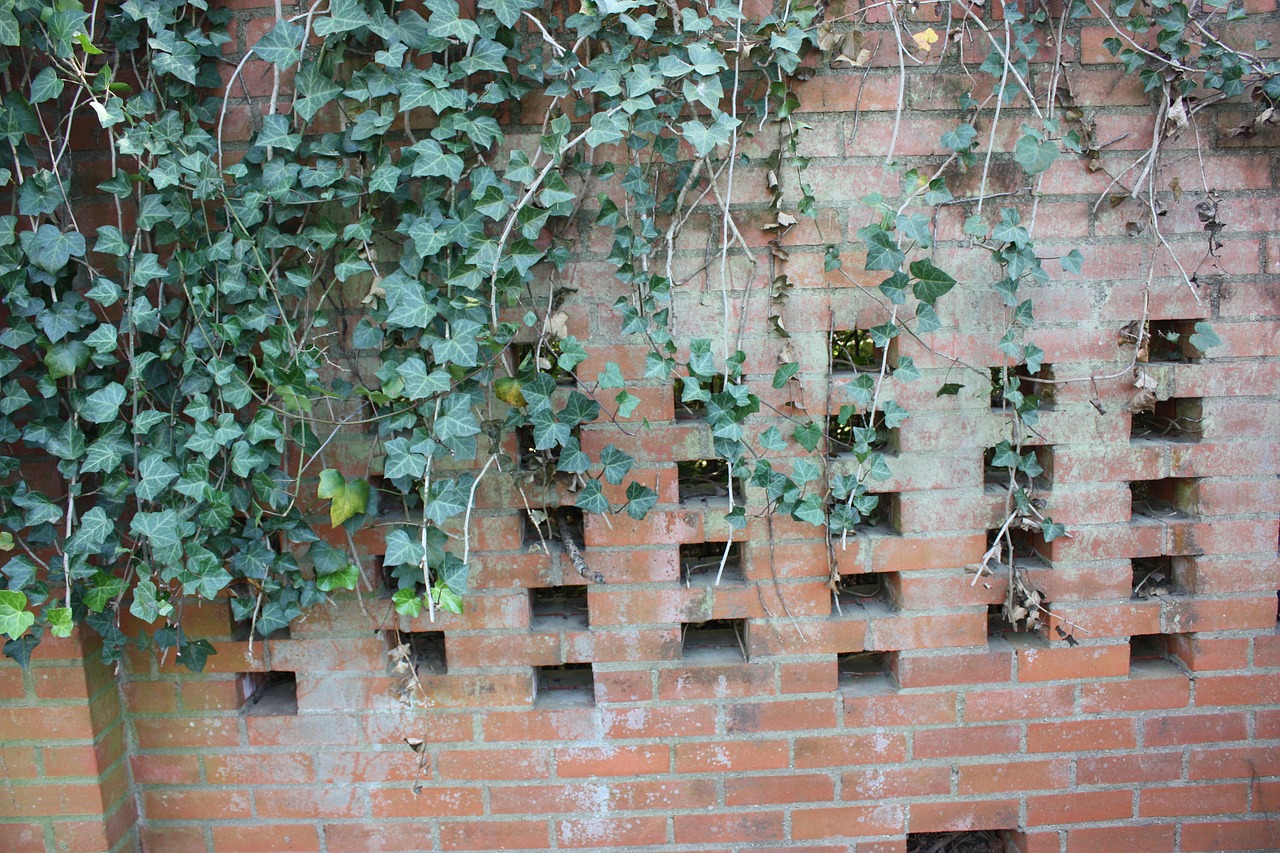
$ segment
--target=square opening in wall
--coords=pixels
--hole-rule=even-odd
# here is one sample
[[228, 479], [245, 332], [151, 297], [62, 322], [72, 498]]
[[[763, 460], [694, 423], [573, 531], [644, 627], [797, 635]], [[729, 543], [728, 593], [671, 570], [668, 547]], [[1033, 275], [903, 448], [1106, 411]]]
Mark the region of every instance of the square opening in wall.
[[548, 338], [539, 343], [515, 343], [511, 345], [512, 360], [518, 372], [527, 367], [552, 376], [558, 385], [573, 385], [576, 381], [573, 374], [559, 366], [558, 361], [561, 354], [561, 345], [559, 340]]
[[393, 630], [387, 632], [391, 671], [396, 674], [407, 674], [410, 669], [419, 677], [435, 676], [447, 674], [447, 663], [445, 637], [443, 631], [430, 631], [401, 633]]
[[837, 669], [838, 681], [846, 683], [852, 683], [865, 678], [886, 675], [890, 670], [890, 654], [882, 651], [860, 651], [841, 654], [837, 655]]
[[883, 411], [877, 410], [869, 421], [864, 414], [858, 413], [854, 407], [845, 405], [837, 415], [830, 415], [826, 418], [827, 456], [834, 459], [848, 454], [875, 452], [894, 453], [896, 431], [887, 427]]
[[1026, 561], [1041, 561], [1040, 548], [1044, 546], [1043, 537], [1038, 531], [1006, 530], [1004, 535], [1000, 535], [1000, 530], [993, 529], [987, 531], [986, 553], [996, 550], [992, 560], [1006, 566], [1010, 565], [1011, 561], [1021, 565]]
[[378, 598], [389, 599], [398, 591], [403, 588], [412, 588], [418, 596], [425, 595], [426, 585], [422, 578], [422, 571], [420, 566], [406, 564], [395, 566], [386, 566], [385, 555], [379, 559], [376, 571], [377, 593]]
[[1010, 368], [994, 367], [990, 368], [991, 382], [990, 402], [992, 410], [1003, 411], [1026, 411], [1033, 408], [1043, 411], [1052, 411], [1055, 407], [1055, 399], [1052, 368], [1043, 364], [1034, 376], [1025, 363]]
[[[679, 498], [681, 502], [718, 499], [726, 501], [729, 495], [730, 475], [729, 463], [723, 459], [677, 461], [677, 481]], [[733, 496], [736, 504], [743, 504], [745, 497], [745, 489], [741, 478], [735, 478], [733, 485]]]
[[833, 616], [848, 615], [866, 607], [870, 604], [878, 605], [882, 610], [889, 602], [888, 578], [879, 573], [854, 574], [841, 575], [837, 586], [833, 593]]
[[1167, 556], [1137, 558], [1132, 560], [1132, 597], [1138, 599], [1156, 598], [1176, 592], [1174, 581], [1174, 570], [1172, 558]]
[[722, 374], [717, 374], [709, 378], [699, 379], [695, 377], [677, 377], [673, 387], [673, 401], [676, 420], [700, 420], [706, 417], [706, 400], [702, 397], [724, 392], [724, 378]]
[[695, 623], [685, 623], [682, 627], [682, 655], [685, 660], [745, 661], [748, 656], [746, 650], [747, 630], [746, 619], [721, 619]]
[[593, 667], [591, 663], [567, 663], [562, 665], [536, 667], [536, 680], [535, 707], [541, 708], [560, 707], [577, 707], [593, 705], [595, 700]]
[[1151, 440], [1177, 442], [1197, 442], [1201, 441], [1202, 401], [1198, 398], [1171, 398], [1155, 402], [1150, 410], [1133, 413], [1131, 417], [1131, 440]]
[[1007, 633], [1015, 632], [1016, 628], [1009, 618], [1004, 603], [987, 605], [987, 634], [988, 638], [1000, 637]]
[[884, 355], [883, 348], [876, 345], [869, 331], [855, 328], [844, 330], [835, 330], [831, 336], [831, 371], [835, 373], [879, 370]]
[[241, 712], [247, 716], [292, 716], [298, 713], [296, 672], [262, 672], [242, 673], [237, 676], [237, 687], [241, 703]]
[[537, 449], [533, 427], [529, 424], [516, 429], [515, 433], [516, 451], [519, 467], [526, 471], [541, 471], [551, 475], [559, 464], [561, 447], [557, 446], [543, 450]]
[[562, 534], [565, 529], [576, 543], [581, 543], [583, 534], [583, 511], [575, 507], [542, 507], [530, 509], [522, 513], [522, 543], [524, 547], [537, 547], [547, 551], [560, 546]]
[[367, 478], [370, 486], [369, 514], [371, 518], [384, 519], [407, 518], [421, 506], [420, 497], [412, 490], [407, 494], [398, 489], [389, 479], [381, 475], [371, 475]]
[[539, 631], [586, 630], [589, 626], [589, 616], [587, 586], [558, 586], [553, 587], [529, 589], [531, 612], [531, 630]]
[[1147, 325], [1147, 338], [1144, 342], [1147, 352], [1146, 362], [1155, 363], [1185, 363], [1197, 360], [1200, 355], [1199, 351], [1191, 344], [1190, 340], [1195, 331], [1195, 320], [1166, 319], [1149, 321]]
[[[290, 626], [274, 627], [279, 622], [267, 622], [260, 619], [255, 625], [252, 620], [247, 619], [236, 623], [232, 628], [231, 639], [236, 642], [244, 642], [249, 640], [252, 632], [254, 639], [286, 640], [291, 638]], [[266, 633], [262, 632], [264, 627], [271, 628]]]
[[1168, 657], [1169, 649], [1167, 636], [1160, 634], [1152, 634], [1148, 635], [1135, 635], [1130, 637], [1130, 662], [1161, 660]]
[[706, 542], [686, 544], [679, 547], [681, 577], [685, 587], [714, 585], [718, 583], [742, 584], [746, 581], [742, 561], [742, 546], [740, 542]]
[[1132, 514], [1160, 518], [1195, 514], [1198, 503], [1198, 480], [1185, 478], [1168, 478], [1160, 480], [1136, 481], [1129, 484], [1132, 497]]
[[865, 535], [872, 532], [882, 535], [898, 535], [897, 525], [899, 493], [880, 493], [864, 492], [842, 500], [830, 499], [828, 505], [828, 516], [833, 537]]
[[1008, 841], [1006, 830], [966, 830], [968, 831], [911, 833], [907, 836], [906, 849], [907, 853], [1017, 853], [1018, 848]]

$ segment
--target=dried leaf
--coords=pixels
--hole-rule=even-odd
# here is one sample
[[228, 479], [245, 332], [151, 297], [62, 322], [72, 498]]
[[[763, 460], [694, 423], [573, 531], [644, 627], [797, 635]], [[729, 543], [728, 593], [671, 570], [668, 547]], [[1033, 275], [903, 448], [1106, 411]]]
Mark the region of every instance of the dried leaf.
[[927, 52], [939, 39], [937, 32], [931, 27], [930, 27], [919, 33], [913, 34], [912, 38], [920, 50]]

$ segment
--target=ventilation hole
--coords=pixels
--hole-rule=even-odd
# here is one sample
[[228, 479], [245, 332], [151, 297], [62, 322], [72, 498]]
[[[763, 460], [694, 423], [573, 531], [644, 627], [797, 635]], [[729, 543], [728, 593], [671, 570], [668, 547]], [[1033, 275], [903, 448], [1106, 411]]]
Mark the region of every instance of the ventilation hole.
[[1147, 350], [1147, 361], [1153, 363], [1185, 363], [1197, 360], [1199, 353], [1190, 343], [1190, 337], [1194, 332], [1195, 320], [1185, 320], [1167, 319], [1148, 322], [1148, 338], [1145, 342]]
[[297, 715], [298, 711], [296, 673], [291, 672], [240, 673], [237, 677], [237, 686], [241, 703], [241, 712], [246, 716], [288, 716]]
[[245, 620], [235, 624], [232, 630], [231, 639], [236, 642], [244, 642], [249, 640], [251, 631], [255, 639], [286, 640], [291, 638], [291, 631], [289, 626], [278, 628], [266, 634], [262, 632], [262, 623], [253, 625], [251, 620]]
[[587, 587], [583, 586], [558, 586], [545, 588], [533, 588], [529, 590], [531, 613], [531, 629], [538, 631], [583, 630], [589, 628], [589, 613]]
[[870, 422], [851, 405], [842, 406], [838, 415], [829, 415], [825, 422], [828, 457], [834, 458], [847, 454], [864, 454], [872, 452], [892, 452], [896, 445], [896, 429], [887, 429], [884, 413], [878, 410], [873, 415]]
[[533, 427], [529, 424], [516, 429], [515, 435], [517, 459], [522, 470], [531, 471], [543, 470], [553, 473], [559, 462], [562, 447], [558, 445], [552, 448], [541, 450], [537, 450]]
[[709, 620], [699, 623], [685, 623], [682, 627], [682, 654], [685, 660], [705, 658], [746, 660], [747, 625], [745, 619], [723, 619], [721, 620]]
[[836, 500], [833, 495], [828, 504], [828, 514], [832, 535], [838, 537], [847, 532], [851, 535], [861, 535], [873, 532], [894, 535], [898, 533], [897, 522], [899, 515], [899, 493], [882, 493], [862, 492], [851, 499]]
[[1051, 366], [1043, 365], [1035, 375], [1031, 374], [1025, 363], [1010, 368], [992, 367], [990, 371], [990, 405], [993, 410], [1004, 411], [1029, 411], [1033, 409], [1048, 411], [1055, 409], [1055, 386], [1052, 382], [1053, 375]]
[[841, 575], [837, 587], [832, 591], [833, 599], [833, 615], [846, 615], [873, 602], [886, 603], [890, 601], [888, 573], [864, 573], [860, 574]]
[[574, 507], [541, 507], [522, 512], [522, 543], [525, 547], [536, 546], [548, 548], [558, 547], [561, 539], [560, 521], [563, 520], [571, 536], [580, 544], [583, 536], [583, 514], [581, 509]]
[[890, 658], [889, 653], [880, 651], [860, 651], [841, 654], [837, 656], [837, 674], [840, 681], [852, 682], [858, 679], [886, 674], [890, 671]]
[[1130, 637], [1129, 645], [1130, 649], [1130, 662], [1149, 660], [1160, 660], [1168, 657], [1169, 649], [1167, 636], [1160, 634], [1151, 634], [1149, 635], [1137, 635]]
[[420, 505], [420, 497], [412, 490], [407, 494], [396, 488], [390, 480], [382, 475], [371, 475], [367, 478], [370, 485], [370, 496], [369, 517], [383, 519], [405, 518]]
[[988, 638], [1000, 637], [1009, 632], [1013, 632], [1017, 630], [1009, 618], [1003, 603], [987, 605], [987, 634]]
[[447, 663], [445, 637], [443, 631], [430, 631], [401, 633], [393, 630], [387, 632], [390, 666], [395, 674], [407, 674], [411, 667], [419, 678], [447, 674]]
[[681, 545], [679, 549], [681, 576], [686, 586], [715, 584], [718, 578], [721, 584], [729, 583], [738, 584], [745, 583], [745, 578], [741, 554], [741, 543], [735, 542], [729, 544], [726, 552], [726, 542], [706, 542]]
[[836, 330], [831, 337], [831, 349], [830, 356], [832, 373], [879, 370], [884, 355], [882, 347], [877, 347], [869, 332], [856, 328], [845, 330]]
[[551, 375], [558, 385], [573, 385], [576, 381], [572, 373], [561, 368], [558, 363], [561, 352], [560, 341], [547, 339], [543, 341], [539, 347], [537, 343], [515, 343], [511, 345], [512, 359], [517, 367], [517, 372], [535, 371]]
[[1167, 556], [1132, 559], [1132, 598], [1145, 599], [1158, 597], [1176, 592], [1172, 558]]
[[1173, 398], [1166, 400], [1156, 401], [1150, 411], [1135, 412], [1131, 419], [1131, 440], [1146, 439], [1185, 442], [1197, 442], [1201, 440], [1202, 402], [1199, 398]]
[[591, 663], [568, 663], [559, 665], [536, 667], [536, 681], [535, 708], [593, 705], [595, 696], [593, 667]]
[[[728, 462], [722, 459], [704, 459], [677, 462], [677, 476], [679, 497], [682, 502], [702, 499], [727, 498], [729, 494], [729, 476], [730, 470]], [[741, 479], [734, 483], [734, 498], [736, 503], [741, 503], [745, 495]]]
[[1196, 512], [1198, 501], [1198, 480], [1186, 478], [1166, 478], [1159, 480], [1131, 482], [1129, 487], [1132, 495], [1132, 514], [1160, 518], [1168, 517], [1180, 514], [1192, 515]]
[[1003, 830], [970, 830], [968, 831], [912, 833], [907, 836], [906, 853], [1008, 853], [1018, 848], [1007, 842], [1007, 832]]
[[376, 570], [378, 585], [377, 597], [381, 599], [389, 599], [398, 591], [402, 589], [413, 589], [416, 595], [421, 596], [425, 595], [426, 587], [420, 566], [404, 564], [392, 567], [385, 564], [385, 555], [380, 557]]
[[723, 393], [724, 387], [724, 377], [720, 373], [708, 379], [699, 379], [695, 377], [679, 377], [673, 388], [673, 397], [675, 416], [677, 420], [697, 420], [704, 419], [707, 413], [706, 398], [712, 395]]

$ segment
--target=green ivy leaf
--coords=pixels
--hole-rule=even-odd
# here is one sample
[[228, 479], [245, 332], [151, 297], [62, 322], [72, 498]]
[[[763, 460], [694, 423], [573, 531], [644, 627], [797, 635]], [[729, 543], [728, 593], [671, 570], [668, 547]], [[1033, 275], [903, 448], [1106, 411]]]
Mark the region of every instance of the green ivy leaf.
[[658, 495], [656, 491], [649, 487], [634, 481], [628, 484], [626, 492], [627, 502], [626, 507], [627, 515], [636, 520], [642, 520], [656, 504]]
[[937, 267], [929, 259], [922, 259], [910, 263], [910, 274], [916, 279], [913, 284], [913, 291], [917, 299], [932, 306], [937, 299], [951, 290], [956, 285], [956, 280], [948, 274]]
[[19, 238], [24, 252], [35, 266], [50, 273], [56, 273], [62, 270], [73, 256], [84, 256], [86, 249], [85, 237], [77, 232], [64, 232], [51, 224], [43, 224], [35, 231], [23, 231]]
[[359, 580], [359, 569], [354, 565], [348, 565], [343, 568], [333, 572], [316, 574], [316, 585], [322, 592], [329, 592], [338, 589], [354, 590]]
[[1037, 175], [1046, 170], [1054, 163], [1058, 156], [1058, 148], [1052, 140], [1040, 140], [1035, 135], [1028, 133], [1019, 138], [1014, 148], [1014, 158], [1024, 169], [1030, 175]]
[[1222, 341], [1208, 322], [1199, 321], [1195, 323], [1194, 332], [1187, 338], [1190, 344], [1202, 353], [1213, 347], [1222, 346]]
[[136, 583], [133, 592], [133, 600], [130, 606], [130, 613], [146, 623], [153, 623], [159, 618], [169, 616], [173, 611], [173, 605], [168, 601], [159, 597], [156, 585], [149, 577]]
[[73, 629], [72, 610], [67, 607], [52, 607], [46, 614], [47, 623], [53, 636], [61, 638], [70, 637]]
[[575, 500], [575, 506], [583, 512], [601, 514], [609, 512], [611, 508], [607, 499], [604, 495], [600, 481], [590, 478], [577, 494]]
[[23, 592], [0, 590], [0, 632], [15, 640], [22, 636], [31, 628], [35, 621], [35, 614], [26, 610], [27, 598]]
[[807, 424], [796, 427], [793, 433], [793, 438], [803, 447], [810, 452], [814, 452], [823, 435], [823, 430], [819, 424], [811, 421]]
[[123, 386], [113, 381], [108, 385], [90, 394], [84, 399], [79, 408], [80, 415], [90, 422], [97, 424], [107, 423], [116, 419], [118, 415], [120, 405], [125, 401], [126, 392]]
[[321, 36], [343, 33], [369, 26], [372, 22], [370, 17], [357, 0], [330, 0], [328, 15], [316, 15], [312, 25], [314, 32]]
[[425, 602], [423, 597], [414, 588], [407, 588], [396, 591], [392, 596], [394, 607], [398, 614], [411, 618], [415, 618], [421, 614]]
[[291, 22], [279, 20], [268, 33], [253, 46], [252, 50], [264, 60], [282, 69], [287, 68], [295, 64], [302, 58], [303, 28]]

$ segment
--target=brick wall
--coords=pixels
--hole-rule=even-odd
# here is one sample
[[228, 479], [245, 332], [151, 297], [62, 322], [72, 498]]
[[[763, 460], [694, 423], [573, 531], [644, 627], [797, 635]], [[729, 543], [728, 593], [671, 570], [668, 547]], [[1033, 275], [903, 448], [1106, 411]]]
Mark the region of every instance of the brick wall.
[[[0, 848], [17, 851], [132, 849], [137, 837], [147, 853], [553, 849], [905, 851], [909, 833], [998, 831], [1022, 853], [1280, 849], [1280, 637], [1277, 627], [1277, 506], [1280, 502], [1280, 256], [1275, 132], [1231, 137], [1240, 105], [1207, 111], [1198, 132], [1166, 141], [1167, 239], [1197, 283], [1198, 300], [1148, 232], [1132, 236], [1133, 203], [1093, 205], [1111, 178], [1063, 158], [1043, 178], [1036, 231], [1042, 256], [1081, 248], [1085, 274], [1035, 287], [1037, 342], [1053, 379], [1099, 378], [1057, 386], [1036, 434], [1047, 511], [1072, 534], [1020, 556], [1054, 616], [1035, 634], [1005, 631], [988, 611], [1005, 596], [1003, 574], [976, 579], [973, 570], [1003, 518], [1004, 489], [984, 479], [983, 453], [1008, 433], [986, 383], [953, 362], [997, 366], [1001, 311], [986, 258], [961, 242], [962, 205], [940, 209], [937, 260], [966, 282], [938, 305], [944, 328], [921, 341], [900, 337], [890, 359], [911, 355], [924, 377], [885, 388], [913, 416], [890, 436], [892, 477], [879, 487], [886, 513], [843, 544], [789, 519], [753, 520], [740, 540], [738, 564], [718, 587], [682, 571], [702, 544], [726, 541], [722, 505], [681, 495], [677, 463], [713, 457], [705, 426], [677, 418], [670, 386], [644, 379], [644, 342], [619, 336], [605, 235], [590, 235], [571, 270], [570, 326], [593, 350], [585, 376], [614, 360], [645, 401], [624, 431], [605, 423], [584, 428], [583, 444], [593, 455], [610, 442], [637, 458], [636, 478], [657, 486], [660, 504], [645, 520], [587, 518], [584, 555], [607, 582], [585, 586], [559, 550], [530, 541], [519, 507], [553, 505], [566, 495], [489, 476], [473, 519], [473, 588], [464, 614], [401, 620], [376, 588], [312, 612], [285, 636], [247, 643], [221, 604], [187, 608], [188, 630], [218, 647], [200, 676], [136, 651], [115, 679], [74, 641], [46, 642], [29, 673], [0, 664]], [[828, 382], [824, 369], [829, 330], [865, 329], [886, 319], [852, 235], [868, 216], [858, 197], [898, 187], [882, 166], [894, 119], [897, 61], [886, 47], [871, 70], [821, 68], [803, 88], [803, 146], [820, 212], [768, 248], [763, 167], [740, 167], [734, 195], [756, 264], [733, 260], [733, 311], [747, 311], [746, 369], [756, 393], [779, 410], [821, 418], [849, 400], [846, 374]], [[1152, 110], [1138, 80], [1111, 63], [1094, 20], [1084, 19], [1067, 68], [1073, 94], [1096, 121], [1107, 169], [1121, 171], [1151, 137]], [[1129, 413], [1134, 384], [1120, 330], [1144, 313], [1165, 330], [1208, 318], [1224, 343], [1207, 357], [1147, 364], [1161, 408], [1195, 427], [1165, 431]], [[898, 154], [913, 164], [937, 164], [960, 73], [911, 68]], [[722, 328], [721, 280], [703, 274], [677, 290], [673, 320], [680, 340]], [[1212, 257], [1195, 207], [1206, 185], [1219, 194], [1223, 245]], [[789, 341], [768, 333], [768, 283], [784, 272], [795, 285], [783, 310]], [[701, 268], [713, 213], [692, 218], [677, 274]], [[247, 1], [236, 14], [234, 53], [275, 14]], [[784, 344], [800, 360], [803, 391], [768, 384]], [[337, 443], [328, 463], [363, 475], [367, 447]], [[999, 153], [989, 191], [1015, 191], [1026, 178]], [[832, 562], [857, 593], [834, 604], [827, 582]], [[823, 271], [824, 244], [839, 245], [848, 277]], [[1272, 3], [1257, 2], [1251, 25], [1276, 33]], [[419, 666], [416, 684], [394, 668], [399, 645]], [[262, 68], [250, 62], [244, 76], [253, 94], [266, 94]], [[957, 197], [977, 191], [976, 173], [950, 182]], [[371, 544], [364, 570], [377, 586], [380, 559]], [[750, 429], [790, 424], [765, 410]], [[1027, 116], [1014, 105], [1002, 120], [1012, 130]], [[757, 139], [745, 145], [757, 160], [770, 149]], [[965, 385], [956, 396], [936, 395], [948, 381]]]

